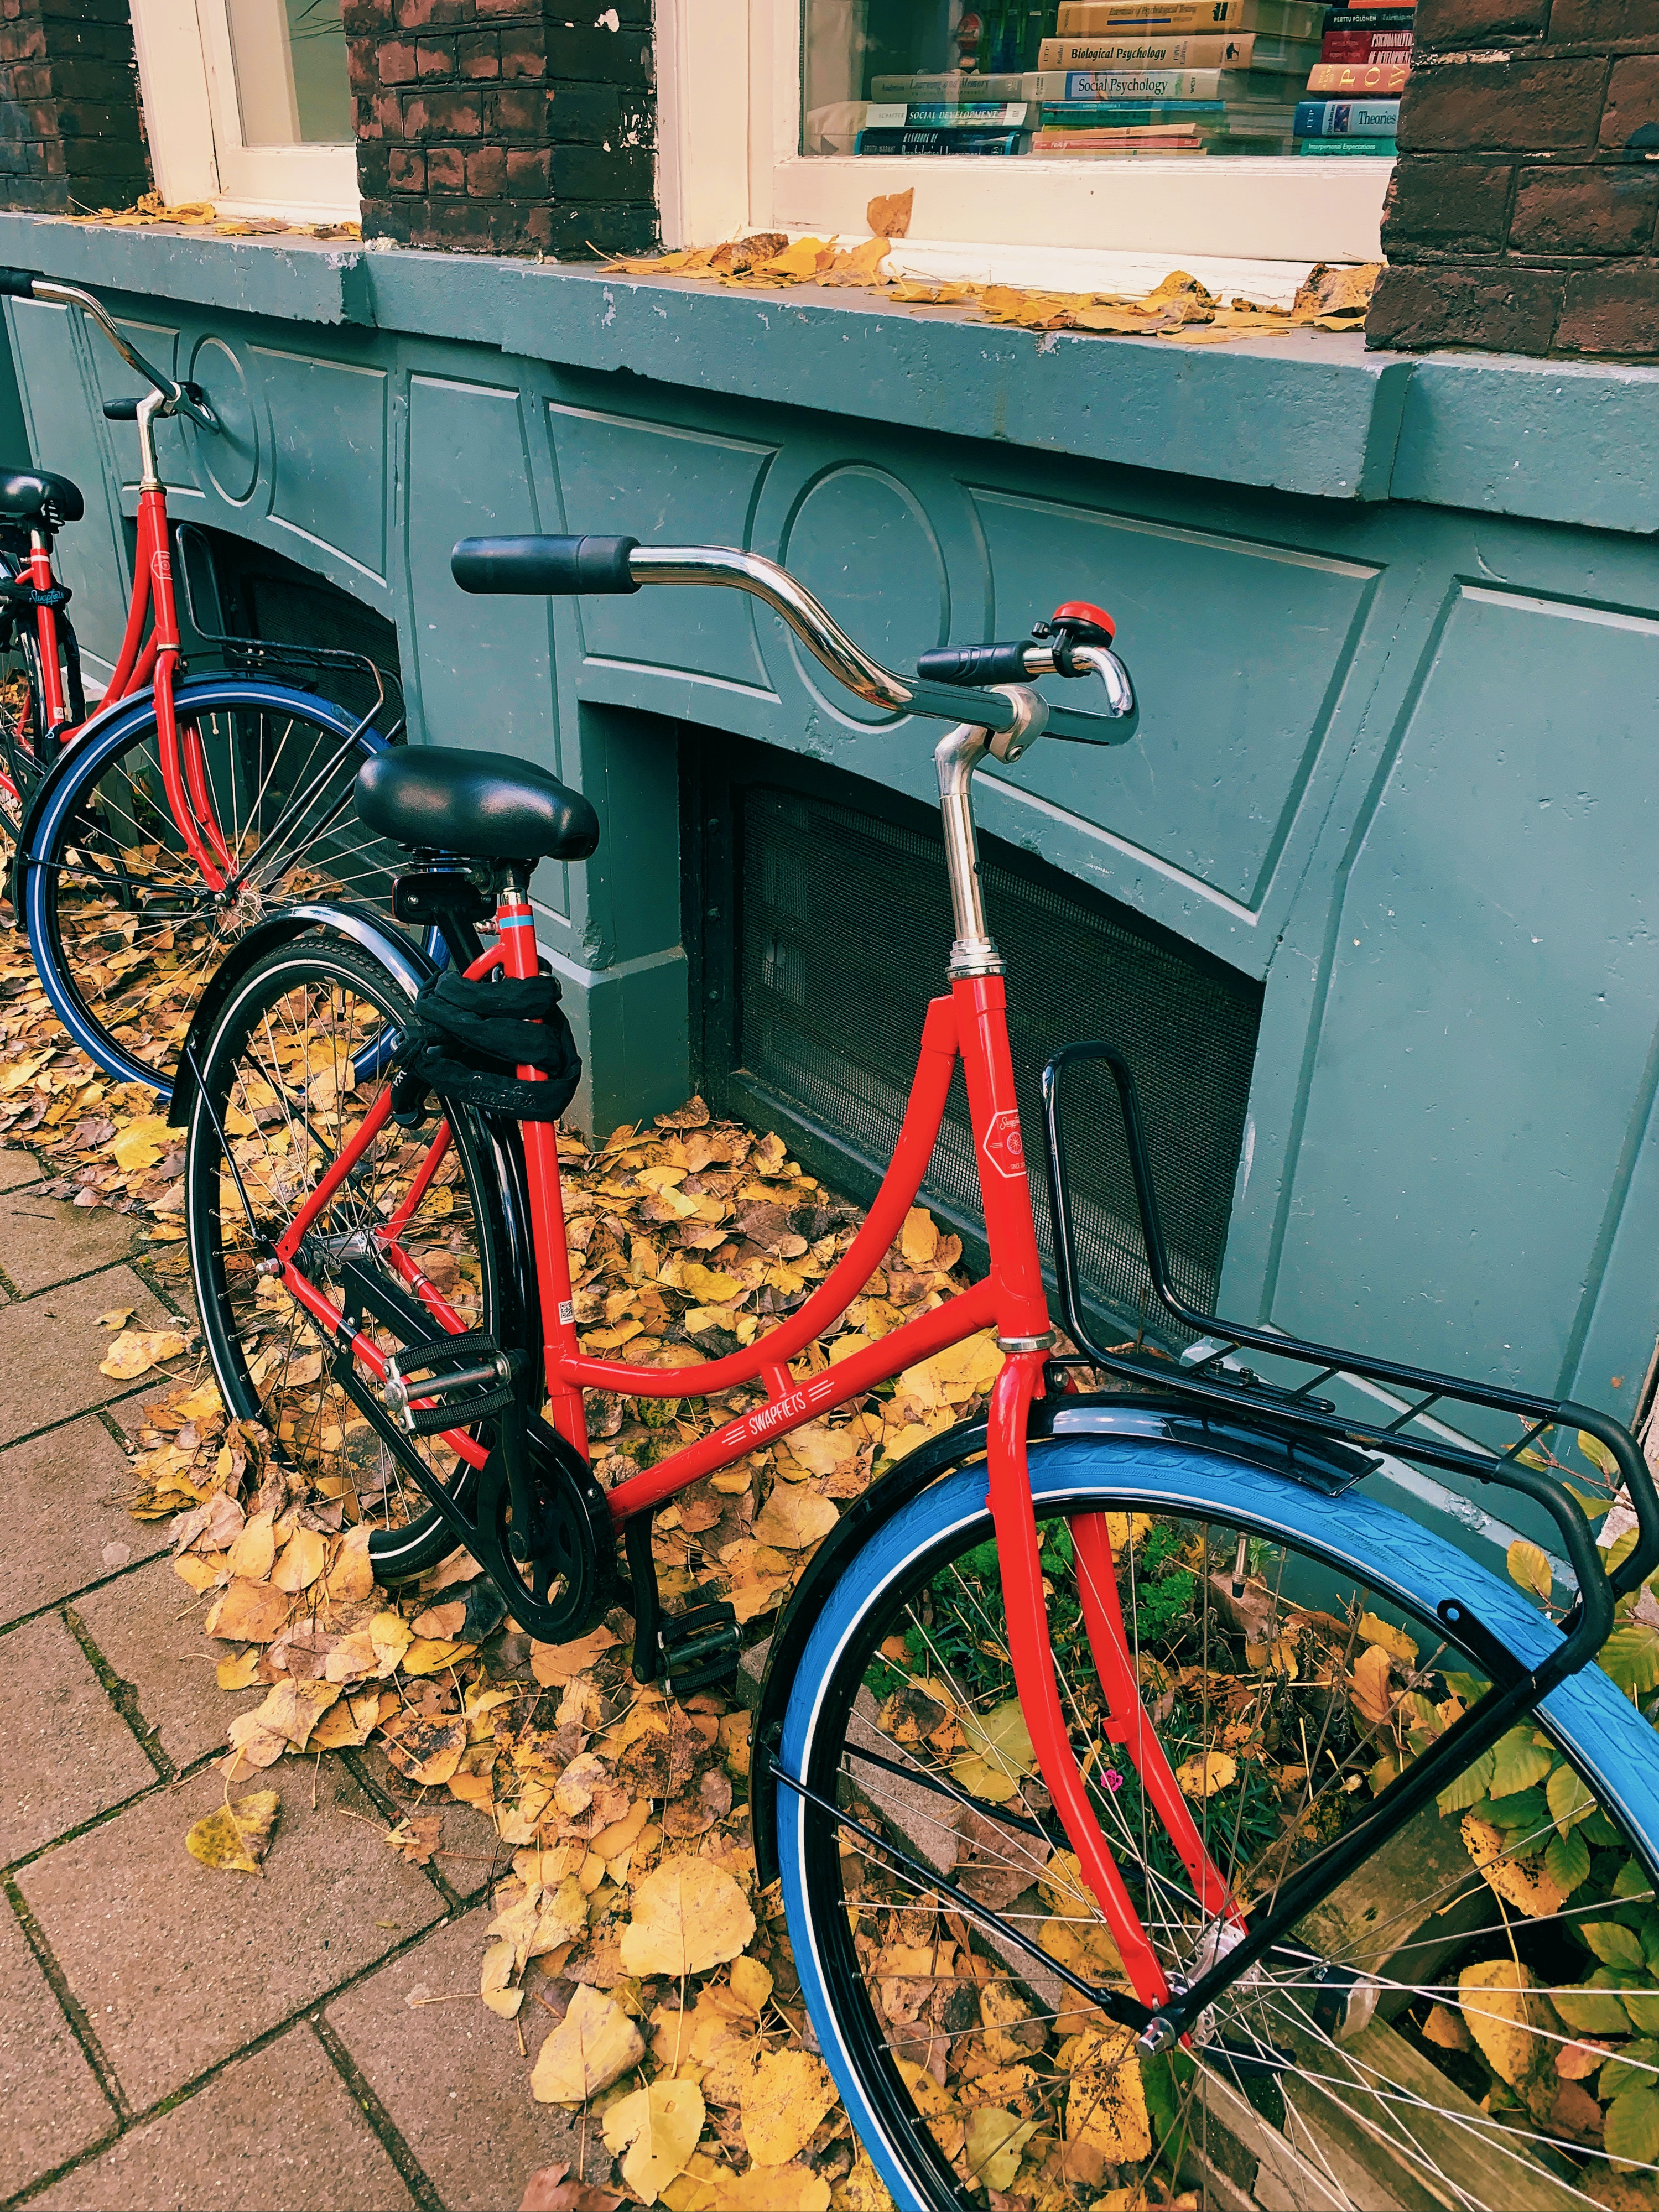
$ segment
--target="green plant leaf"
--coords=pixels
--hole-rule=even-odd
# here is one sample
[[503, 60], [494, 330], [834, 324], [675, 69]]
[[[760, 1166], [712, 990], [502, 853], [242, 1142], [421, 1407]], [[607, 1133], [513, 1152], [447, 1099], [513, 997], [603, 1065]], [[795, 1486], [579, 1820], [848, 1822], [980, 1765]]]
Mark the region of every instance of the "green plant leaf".
[[1527, 1540], [1517, 1538], [1509, 1545], [1506, 1558], [1507, 1572], [1515, 1583], [1547, 1601], [1551, 1594], [1553, 1577], [1549, 1559], [1540, 1547]]
[[1626, 1844], [1626, 1838], [1599, 1807], [1583, 1822], [1586, 1838], [1593, 1848]]
[[1608, 1969], [1598, 1967], [1581, 1984], [1549, 1991], [1551, 2002], [1564, 2021], [1577, 2033], [1603, 2035], [1624, 2033], [1630, 2024], [1619, 1993], [1618, 1979]]
[[1546, 1792], [1534, 1786], [1492, 1802], [1488, 1817], [1510, 1837], [1519, 1832], [1541, 1835], [1550, 1824], [1549, 1811]]
[[1632, 1930], [1614, 1921], [1578, 1923], [1577, 1930], [1599, 1960], [1607, 1966], [1630, 1972], [1640, 1972], [1645, 1965], [1640, 1941]]
[[1463, 1811], [1479, 1804], [1485, 1799], [1492, 1775], [1495, 1754], [1489, 1750], [1438, 1795], [1437, 1803], [1442, 1815]]
[[1636, 1859], [1632, 1857], [1626, 1860], [1614, 1879], [1612, 1887], [1612, 1895], [1621, 1899], [1640, 1899], [1645, 1901], [1653, 1895], [1653, 1884], [1651, 1879]]
[[1659, 2088], [1659, 2075], [1656, 2074], [1656, 2062], [1659, 2062], [1659, 2040], [1634, 2039], [1605, 2061], [1598, 2076], [1598, 2094], [1603, 2101], [1620, 2095], [1633, 2088]]
[[1493, 1747], [1494, 1767], [1489, 1793], [1495, 1802], [1528, 1789], [1542, 1781], [1550, 1770], [1553, 1757], [1547, 1750], [1534, 1742], [1531, 1725], [1522, 1724], [1508, 1731]]
[[1615, 2099], [1606, 2112], [1604, 2142], [1610, 2156], [1645, 2166], [1659, 2156], [1659, 2090], [1644, 2087], [1629, 2089]]
[[1646, 1625], [1631, 1624], [1616, 1629], [1602, 1647], [1597, 1662], [1620, 1690], [1642, 1694], [1659, 1686], [1659, 1632]]
[[1635, 1547], [1639, 1532], [1635, 1528], [1626, 1530], [1605, 1547], [1602, 1553], [1603, 1564], [1607, 1572], [1612, 1572], [1621, 1565]]
[[1577, 1443], [1581, 1453], [1603, 1474], [1610, 1478], [1616, 1478], [1619, 1471], [1617, 1460], [1607, 1447], [1588, 1431], [1579, 1430], [1577, 1433]]
[[1565, 1486], [1578, 1504], [1589, 1519], [1596, 1519], [1609, 1510], [1613, 1502], [1611, 1498], [1601, 1494], [1588, 1492], [1568, 1482]]
[[1486, 1680], [1475, 1675], [1460, 1672], [1446, 1674], [1443, 1678], [1449, 1691], [1467, 1705], [1473, 1704], [1486, 1692], [1491, 1685]]
[[1545, 1872], [1565, 1897], [1578, 1888], [1589, 1875], [1590, 1860], [1589, 1848], [1580, 1834], [1572, 1830], [1552, 1838], [1544, 1856]]
[[1580, 1777], [1564, 1761], [1552, 1771], [1546, 1788], [1548, 1809], [1562, 1838], [1595, 1808], [1595, 1801]]

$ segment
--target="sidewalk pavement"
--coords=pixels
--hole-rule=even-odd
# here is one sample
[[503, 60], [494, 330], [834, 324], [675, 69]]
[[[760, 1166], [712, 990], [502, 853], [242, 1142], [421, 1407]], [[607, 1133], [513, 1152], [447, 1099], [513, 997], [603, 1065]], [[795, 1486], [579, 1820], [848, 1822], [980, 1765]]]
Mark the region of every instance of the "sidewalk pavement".
[[240, 1705], [217, 1688], [198, 1599], [172, 1571], [166, 1524], [132, 1520], [128, 1436], [165, 1377], [111, 1382], [98, 1369], [112, 1332], [97, 1317], [128, 1307], [142, 1329], [192, 1315], [181, 1245], [154, 1241], [148, 1224], [47, 1198], [32, 1153], [0, 1149], [0, 1838], [6, 1904], [0, 1924], [0, 2202], [78, 2212], [514, 2212], [532, 2170], [562, 2159], [602, 2183], [611, 2160], [558, 2110], [532, 2104], [517, 2024], [495, 2018], [476, 1999], [489, 1881], [506, 1869], [491, 1824], [459, 1805], [445, 1814], [444, 1851], [429, 1867], [407, 1865], [381, 1839], [403, 1811], [379, 1754], [283, 1760], [265, 1777], [283, 1799], [276, 1844], [259, 1877], [209, 1870], [185, 1853], [186, 1828], [223, 1800], [223, 1778], [210, 1764]]

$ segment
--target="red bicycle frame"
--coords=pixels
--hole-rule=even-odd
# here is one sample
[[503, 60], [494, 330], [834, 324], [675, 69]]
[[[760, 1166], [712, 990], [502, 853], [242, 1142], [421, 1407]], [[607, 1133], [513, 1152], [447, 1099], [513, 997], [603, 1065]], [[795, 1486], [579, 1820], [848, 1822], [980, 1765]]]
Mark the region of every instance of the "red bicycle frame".
[[[522, 1122], [542, 1312], [550, 1318], [544, 1349], [550, 1420], [580, 1453], [588, 1449], [582, 1392], [590, 1389], [640, 1396], [707, 1396], [759, 1382], [767, 1401], [612, 1489], [608, 1505], [617, 1529], [696, 1481], [989, 1326], [1007, 1356], [991, 1396], [986, 1474], [998, 1545], [1014, 1677], [1040, 1769], [1139, 1998], [1154, 2008], [1168, 1998], [1169, 1986], [1108, 1846], [1072, 1748], [1056, 1685], [1026, 1454], [1027, 1417], [1052, 1340], [1021, 1139], [1001, 973], [982, 971], [953, 974], [950, 993], [929, 1003], [908, 1101], [891, 1162], [861, 1229], [828, 1277], [789, 1319], [730, 1356], [690, 1367], [647, 1368], [583, 1352], [575, 1326], [555, 1126]], [[957, 1060], [964, 1072], [989, 1250], [988, 1273], [969, 1289], [817, 1374], [797, 1376], [790, 1365], [857, 1297], [900, 1231], [931, 1161]], [[1112, 1543], [1104, 1515], [1073, 1519], [1086, 1632], [1108, 1710], [1105, 1733], [1132, 1760], [1208, 1917], [1243, 1925], [1243, 1915], [1210, 1856], [1145, 1708], [1117, 1596]], [[384, 1380], [387, 1359], [300, 1270], [295, 1259], [307, 1231], [385, 1126], [392, 1108], [387, 1085], [283, 1235], [275, 1251], [284, 1286], [333, 1337], [347, 1332], [355, 1358]], [[402, 1235], [449, 1143], [447, 1124], [435, 1139], [398, 1212], [376, 1232], [381, 1255], [447, 1332], [465, 1326], [403, 1247]], [[497, 941], [466, 972], [526, 981], [538, 973], [533, 916], [523, 891], [510, 888], [496, 911]], [[488, 1455], [465, 1431], [449, 1431], [444, 1442], [475, 1467]]]

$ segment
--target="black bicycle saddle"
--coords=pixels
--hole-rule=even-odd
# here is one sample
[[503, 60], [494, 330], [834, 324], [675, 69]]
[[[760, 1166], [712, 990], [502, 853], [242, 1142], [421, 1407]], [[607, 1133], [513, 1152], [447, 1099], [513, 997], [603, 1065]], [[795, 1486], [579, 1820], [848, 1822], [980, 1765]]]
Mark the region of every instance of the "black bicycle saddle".
[[599, 841], [599, 820], [591, 802], [545, 770], [513, 757], [468, 749], [420, 746], [385, 750], [363, 764], [356, 779], [356, 798], [359, 817], [368, 827], [403, 847], [495, 860], [583, 860], [593, 854]]

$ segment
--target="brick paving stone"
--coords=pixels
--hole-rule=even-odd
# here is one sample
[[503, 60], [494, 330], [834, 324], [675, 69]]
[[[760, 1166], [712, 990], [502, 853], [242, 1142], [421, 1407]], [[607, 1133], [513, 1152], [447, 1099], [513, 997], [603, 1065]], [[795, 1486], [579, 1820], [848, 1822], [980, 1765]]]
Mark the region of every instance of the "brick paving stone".
[[46, 1613], [0, 1638], [0, 1863], [9, 1863], [155, 1782], [155, 1771], [119, 1716], [79, 1644], [57, 1613]]
[[166, 1523], [141, 1523], [131, 1519], [126, 1506], [133, 1487], [130, 1460], [97, 1417], [85, 1417], [0, 1452], [0, 1497], [4, 1497], [3, 1580], [0, 1584], [0, 1620], [19, 1619], [167, 1547]]
[[49, 2212], [156, 2212], [156, 2208], [186, 2206], [193, 2212], [405, 2212], [414, 2201], [400, 2175], [309, 2030], [300, 2026], [257, 2054], [236, 2062], [163, 2118], [136, 2130], [32, 2202]]
[[[485, 1906], [452, 1921], [332, 2002], [325, 2016], [451, 2212], [498, 2212], [520, 2202], [530, 2172], [558, 2159], [585, 2165], [586, 2179], [603, 2186], [613, 2166], [597, 2124], [589, 2118], [585, 2145], [579, 2119], [531, 2099], [528, 2078], [542, 2039], [555, 2022], [530, 1996], [521, 2009], [528, 2057], [520, 2055], [516, 2024], [492, 2015], [476, 1997], [489, 1909]], [[422, 1990], [430, 1996], [461, 1996], [465, 2002], [409, 2005], [409, 1996]]]
[[210, 1641], [203, 1635], [203, 1616], [215, 1593], [197, 1595], [175, 1573], [170, 1559], [159, 1559], [134, 1573], [125, 1575], [81, 1600], [74, 1609], [87, 1634], [118, 1677], [132, 1686], [144, 1722], [156, 1730], [155, 1740], [176, 1765], [183, 1766], [225, 1744], [229, 1722], [249, 1703], [262, 1700], [269, 1686], [236, 1696], [228, 1695], [216, 1686], [214, 1664], [232, 1647]]
[[19, 1877], [19, 1886], [134, 2107], [142, 2111], [200, 2075], [441, 1917], [443, 1903], [432, 1884], [381, 1844], [384, 1824], [340, 1760], [286, 1758], [244, 1789], [273, 1786], [283, 1801], [276, 1836], [260, 1877], [209, 1870], [186, 1855], [186, 1829], [223, 1802], [223, 1777], [214, 1766], [39, 1859]]
[[143, 1378], [141, 1385], [106, 1377], [98, 1371], [112, 1334], [94, 1326], [99, 1314], [118, 1306], [134, 1309], [133, 1328], [158, 1328], [174, 1322], [131, 1267], [121, 1265], [9, 1307], [0, 1337], [0, 1444], [28, 1435], [138, 1389], [153, 1397], [167, 1386], [167, 1377], [158, 1370]]
[[43, 1171], [39, 1162], [29, 1151], [22, 1147], [0, 1147], [0, 1190], [7, 1191], [25, 1187], [41, 1179]]
[[0, 1268], [24, 1297], [79, 1275], [86, 1274], [126, 1259], [135, 1235], [135, 1220], [104, 1207], [82, 1208], [27, 1189], [0, 1197]]
[[114, 2128], [116, 2119], [15, 1919], [8, 1910], [0, 1921], [0, 2106], [7, 2116], [0, 2134], [0, 2198], [6, 2198], [85, 2149]]
[[392, 1769], [382, 1747], [375, 1743], [357, 1754], [372, 1783], [404, 1815], [436, 1813], [440, 1817], [440, 1845], [433, 1866], [459, 1896], [470, 1903], [511, 1872], [513, 1850], [501, 1843], [492, 1820], [477, 1809], [452, 1798], [446, 1790], [415, 1786]]

